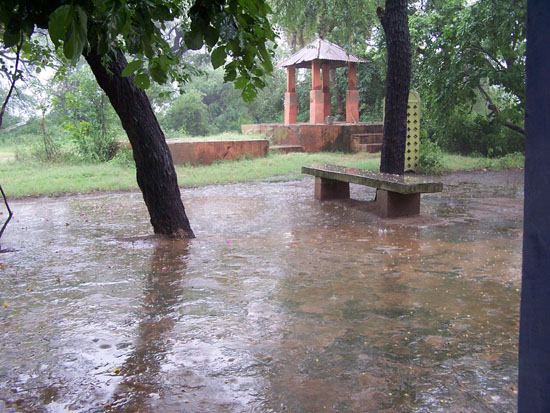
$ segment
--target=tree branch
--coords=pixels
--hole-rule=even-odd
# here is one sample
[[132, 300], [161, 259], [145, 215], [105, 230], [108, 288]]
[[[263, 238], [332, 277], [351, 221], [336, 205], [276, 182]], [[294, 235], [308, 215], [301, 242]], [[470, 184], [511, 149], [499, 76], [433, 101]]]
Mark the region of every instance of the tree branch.
[[498, 113], [500, 110], [493, 102], [490, 96], [480, 84], [478, 84], [478, 89], [482, 95], [485, 99], [486, 100], [488, 109], [493, 113]]
[[[7, 95], [0, 110], [0, 127], [1, 127], [4, 114], [8, 103], [15, 87], [15, 83], [19, 78], [17, 75], [19, 62], [20, 60], [20, 55], [24, 40], [23, 36], [17, 46], [16, 57], [14, 72], [12, 76], [11, 85]], [[1, 231], [0, 234], [1, 237]]]
[[384, 28], [385, 22], [385, 9], [381, 7], [377, 7], [376, 12], [377, 16], [381, 23]]
[[[500, 109], [493, 102], [490, 96], [489, 95], [481, 85], [478, 85], [478, 89], [487, 102], [487, 106], [489, 110], [491, 110], [492, 114], [494, 114], [499, 113]], [[504, 126], [508, 127], [508, 128], [524, 135], [525, 135], [525, 131], [522, 127], [511, 122], [507, 120], [506, 122], [505, 120]]]
[[4, 231], [7, 226], [13, 215], [12, 211], [11, 210], [7, 201], [7, 199], [3, 189], [1, 185], [0, 186], [0, 191], [3, 197], [4, 202], [8, 211], [8, 217], [7, 219], [0, 230], [0, 240], [2, 236]]
[[514, 124], [509, 121], [504, 122], [504, 126], [508, 127], [508, 128], [524, 135], [525, 135], [525, 129], [518, 125]]
[[480, 52], [484, 54], [488, 57], [494, 62], [495, 62], [502, 71], [506, 71], [507, 69], [500, 61], [481, 46], [479, 45], [470, 45], [468, 48], [479, 51]]

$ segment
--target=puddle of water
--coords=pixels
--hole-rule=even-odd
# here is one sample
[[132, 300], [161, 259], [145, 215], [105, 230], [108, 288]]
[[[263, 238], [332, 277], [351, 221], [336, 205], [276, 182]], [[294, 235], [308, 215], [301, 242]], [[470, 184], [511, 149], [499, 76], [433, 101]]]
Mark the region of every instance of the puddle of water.
[[[516, 411], [517, 347], [521, 261], [521, 172], [511, 177], [479, 179], [465, 187], [455, 175], [445, 193], [423, 197], [422, 218], [383, 221], [364, 211], [359, 201], [314, 202], [312, 180], [286, 183], [260, 183], [218, 186], [182, 191], [197, 238], [191, 241], [172, 241], [143, 237], [151, 232], [140, 195], [131, 194], [36, 200], [11, 203], [16, 215], [4, 235], [2, 247], [16, 249], [16, 253], [0, 254], [0, 300], [9, 306], [0, 310], [0, 337], [3, 347], [0, 363], [0, 411], [188, 411], [193, 412], [232, 411], [430, 411]], [[352, 197], [371, 200], [373, 192], [363, 187], [353, 187]], [[484, 190], [491, 201], [478, 197]]]

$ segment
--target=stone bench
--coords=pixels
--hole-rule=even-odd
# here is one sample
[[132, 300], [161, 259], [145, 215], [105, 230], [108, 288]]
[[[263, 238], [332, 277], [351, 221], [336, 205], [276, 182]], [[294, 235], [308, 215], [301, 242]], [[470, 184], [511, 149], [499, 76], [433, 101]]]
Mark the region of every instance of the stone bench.
[[315, 199], [319, 200], [336, 199], [345, 199], [350, 197], [349, 183], [364, 185], [377, 188], [376, 205], [377, 214], [382, 217], [397, 217], [418, 215], [420, 211], [420, 193], [428, 193], [441, 192], [443, 188], [442, 183], [416, 177], [389, 174], [333, 165], [302, 166], [302, 173], [315, 176]]

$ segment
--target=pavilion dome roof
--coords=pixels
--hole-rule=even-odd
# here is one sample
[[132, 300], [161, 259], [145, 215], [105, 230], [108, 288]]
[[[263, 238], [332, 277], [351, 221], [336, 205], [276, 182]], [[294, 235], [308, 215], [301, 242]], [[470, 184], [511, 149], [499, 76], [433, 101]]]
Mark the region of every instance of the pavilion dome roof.
[[346, 52], [342, 47], [323, 39], [316, 39], [301, 49], [279, 63], [276, 67], [285, 67], [294, 66], [298, 68], [311, 68], [311, 62], [316, 59], [322, 60], [324, 64], [328, 64], [332, 67], [339, 67], [346, 66], [348, 62], [353, 62], [358, 63], [365, 62], [352, 54]]

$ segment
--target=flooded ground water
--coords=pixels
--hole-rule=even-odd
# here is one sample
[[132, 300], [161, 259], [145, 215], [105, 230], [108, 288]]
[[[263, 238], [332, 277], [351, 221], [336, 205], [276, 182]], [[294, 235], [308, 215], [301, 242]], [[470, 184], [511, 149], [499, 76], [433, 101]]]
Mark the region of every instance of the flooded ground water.
[[520, 294], [523, 178], [522, 171], [461, 173], [444, 177], [445, 192], [422, 197], [421, 217], [390, 220], [372, 216], [365, 201], [373, 199], [372, 189], [352, 186], [352, 200], [320, 202], [313, 200], [313, 179], [282, 183], [250, 183], [183, 190], [182, 196], [197, 238], [191, 241], [171, 241], [144, 237], [152, 232], [141, 194], [113, 194], [11, 202], [15, 215], [2, 239], [2, 248], [16, 251], [0, 254], [0, 337], [2, 345], [0, 364], [0, 411], [15, 412], [422, 412], [515, 412], [517, 385], [517, 344]]

